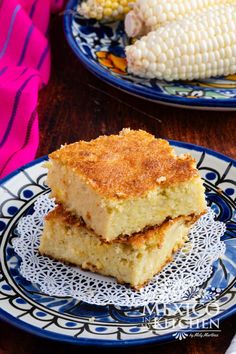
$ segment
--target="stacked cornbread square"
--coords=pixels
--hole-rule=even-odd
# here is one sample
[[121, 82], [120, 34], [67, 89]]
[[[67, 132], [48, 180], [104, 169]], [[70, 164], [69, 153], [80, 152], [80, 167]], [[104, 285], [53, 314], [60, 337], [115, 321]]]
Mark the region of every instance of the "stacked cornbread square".
[[203, 184], [195, 164], [195, 160], [189, 155], [177, 156], [167, 141], [160, 139], [155, 139], [152, 135], [140, 130], [123, 129], [119, 135], [103, 136], [89, 142], [81, 141], [70, 145], [66, 145], [49, 155], [47, 183], [52, 190], [51, 194], [56, 200], [59, 205], [47, 215], [40, 245], [40, 252], [56, 259], [71, 263], [101, 274], [114, 276], [121, 283], [127, 283], [136, 288], [140, 288], [157, 273], [170, 261], [173, 253], [183, 245], [187, 238], [188, 231], [192, 225], [206, 209]]

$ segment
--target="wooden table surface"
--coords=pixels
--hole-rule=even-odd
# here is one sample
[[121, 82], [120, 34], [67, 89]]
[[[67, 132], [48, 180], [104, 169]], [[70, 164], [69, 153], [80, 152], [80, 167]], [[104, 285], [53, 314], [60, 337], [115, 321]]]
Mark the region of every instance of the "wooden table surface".
[[[58, 148], [61, 144], [73, 142], [82, 139], [90, 139], [102, 134], [116, 133], [124, 127], [139, 128], [149, 131], [158, 137], [183, 141], [201, 145], [220, 152], [236, 159], [236, 112], [214, 112], [190, 110], [170, 107], [145, 101], [127, 94], [109, 86], [99, 80], [87, 71], [72, 53], [64, 37], [62, 26], [62, 18], [55, 15], [52, 19], [50, 34], [52, 45], [52, 73], [50, 82], [47, 87], [40, 92], [39, 105], [40, 144], [37, 156], [41, 156]], [[228, 346], [235, 332], [236, 315], [221, 323], [221, 332], [217, 338], [196, 338], [159, 345], [122, 349], [112, 349], [113, 352], [148, 354], [158, 353], [179, 354], [187, 353], [202, 354], [223, 354]], [[84, 352], [86, 348], [58, 343], [39, 338], [15, 328], [8, 324], [0, 321], [0, 354], [38, 354], [55, 353], [59, 354]], [[110, 352], [110, 350], [103, 350], [96, 348], [92, 352]]]

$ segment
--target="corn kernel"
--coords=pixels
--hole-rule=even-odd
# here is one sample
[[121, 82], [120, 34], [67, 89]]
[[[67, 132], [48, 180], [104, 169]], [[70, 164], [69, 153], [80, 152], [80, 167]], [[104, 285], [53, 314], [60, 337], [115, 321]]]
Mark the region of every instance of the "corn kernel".
[[202, 12], [203, 10], [207, 10], [211, 7], [223, 4], [231, 4], [235, 3], [235, 0], [186, 0], [176, 1], [172, 0], [168, 1], [164, 0], [138, 0], [133, 4], [133, 9], [125, 19], [125, 28], [126, 32], [129, 37], [134, 37], [146, 34], [174, 20], [178, 20], [183, 17]]
[[[128, 67], [128, 72], [140, 77], [149, 78], [155, 78], [168, 81], [179, 80], [189, 80], [207, 78], [214, 76], [231, 75], [235, 74], [236, 69], [236, 37], [235, 33], [236, 29], [236, 4], [226, 4], [214, 6], [194, 15], [189, 16], [167, 24], [150, 33], [126, 48], [126, 52]], [[170, 38], [175, 45], [171, 48], [170, 42]], [[195, 31], [195, 39], [193, 42], [193, 31]]]
[[112, 20], [123, 19], [125, 15], [126, 14], [131, 10], [133, 1], [127, 0], [117, 0], [113, 1], [109, 0], [86, 0], [88, 1], [83, 1], [78, 7], [78, 11], [79, 13], [87, 18], [91, 18], [99, 20], [103, 19], [108, 20]]

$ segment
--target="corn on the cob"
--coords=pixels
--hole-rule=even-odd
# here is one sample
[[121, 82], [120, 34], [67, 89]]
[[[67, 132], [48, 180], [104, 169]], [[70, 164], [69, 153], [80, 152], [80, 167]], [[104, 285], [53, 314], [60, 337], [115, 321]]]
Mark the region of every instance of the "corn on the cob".
[[89, 18], [99, 20], [115, 20], [124, 18], [125, 15], [131, 10], [133, 1], [129, 0], [114, 0], [116, 1], [108, 0], [86, 0], [88, 1], [83, 1], [78, 7], [77, 9], [80, 14], [87, 18]]
[[134, 37], [146, 34], [169, 22], [200, 12], [213, 6], [224, 4], [229, 4], [235, 2], [235, 0], [184, 0], [180, 1], [172, 0], [137, 0], [134, 5], [132, 11], [126, 16], [125, 21], [125, 28], [126, 32], [129, 37]]
[[171, 22], [136, 41], [133, 45], [126, 47], [126, 51], [128, 66], [128, 72], [141, 77], [163, 79], [168, 81], [179, 80], [189, 80], [207, 78], [214, 76], [228, 75], [236, 73], [236, 5], [228, 5], [216, 6], [200, 14], [194, 16], [186, 17], [180, 20]]

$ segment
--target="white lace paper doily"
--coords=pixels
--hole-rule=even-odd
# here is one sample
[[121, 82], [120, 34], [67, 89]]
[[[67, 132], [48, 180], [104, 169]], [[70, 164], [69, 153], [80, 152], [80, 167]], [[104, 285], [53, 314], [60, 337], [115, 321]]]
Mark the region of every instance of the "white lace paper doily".
[[38, 284], [42, 292], [52, 296], [69, 296], [86, 302], [91, 304], [102, 305], [112, 304], [116, 306], [144, 306], [150, 303], [171, 303], [183, 300], [186, 294], [190, 289], [197, 288], [205, 282], [211, 275], [213, 262], [224, 254], [225, 250], [225, 244], [219, 240], [225, 231], [225, 224], [214, 220], [215, 216], [214, 212], [208, 208], [208, 213], [201, 217], [195, 225], [191, 228], [189, 235], [189, 240], [181, 250], [177, 252], [173, 261], [164, 268], [162, 272], [155, 276], [144, 288], [139, 291], [133, 290], [123, 285], [118, 284], [113, 278], [103, 276], [58, 262], [43, 256], [39, 255], [38, 251], [40, 236], [43, 229], [44, 217], [55, 205], [54, 201], [46, 195], [42, 195], [36, 201], [34, 207], [34, 213], [22, 218], [19, 223], [17, 229], [19, 236], [13, 240], [13, 246], [16, 253], [23, 259], [20, 268], [20, 273], [29, 281]]

